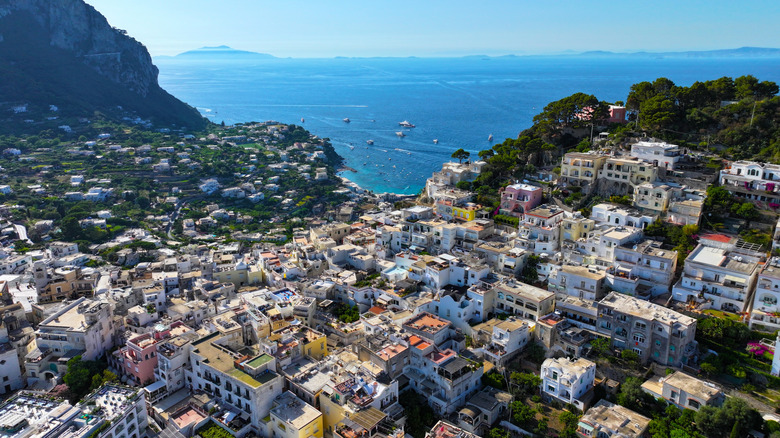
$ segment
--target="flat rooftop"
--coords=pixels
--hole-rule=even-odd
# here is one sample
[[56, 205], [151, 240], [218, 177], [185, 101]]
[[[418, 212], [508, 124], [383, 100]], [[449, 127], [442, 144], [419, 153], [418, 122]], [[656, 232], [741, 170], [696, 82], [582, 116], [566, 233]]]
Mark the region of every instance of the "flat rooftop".
[[450, 322], [429, 313], [424, 312], [408, 321], [403, 325], [417, 330], [434, 334], [439, 332], [445, 329], [451, 325]]
[[299, 430], [315, 420], [322, 415], [319, 411], [288, 391], [277, 397], [274, 401], [275, 406], [271, 411], [272, 414], [285, 423], [292, 426], [295, 429]]
[[607, 305], [620, 312], [632, 315], [643, 319], [659, 321], [668, 324], [679, 323], [686, 326], [690, 326], [696, 322], [694, 318], [687, 316], [675, 311], [653, 303], [648, 301], [641, 300], [621, 293], [612, 292], [601, 300], [600, 304]]

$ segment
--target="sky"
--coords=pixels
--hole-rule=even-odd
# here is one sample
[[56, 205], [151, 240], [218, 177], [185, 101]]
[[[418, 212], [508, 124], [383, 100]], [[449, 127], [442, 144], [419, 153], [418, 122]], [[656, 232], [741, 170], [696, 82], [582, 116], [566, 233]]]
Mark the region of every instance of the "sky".
[[662, 0], [652, 2], [585, 0], [480, 0], [476, 1], [454, 0], [178, 0], [85, 0], [105, 16], [111, 25], [124, 30], [147, 46], [152, 56], [176, 54], [203, 46], [227, 45], [237, 49], [266, 53], [281, 57], [386, 56], [446, 56], [562, 53], [568, 51], [606, 50], [619, 52], [707, 50], [743, 47], [780, 47], [780, 34], [775, 27], [780, 18], [780, 1]]

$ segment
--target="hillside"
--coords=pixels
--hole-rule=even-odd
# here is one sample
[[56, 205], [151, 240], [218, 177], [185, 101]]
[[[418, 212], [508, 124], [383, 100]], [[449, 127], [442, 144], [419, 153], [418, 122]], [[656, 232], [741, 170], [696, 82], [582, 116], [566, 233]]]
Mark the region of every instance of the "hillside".
[[152, 63], [150, 55], [144, 46], [118, 29], [112, 28], [102, 15], [81, 0], [65, 0], [54, 2], [43, 0], [0, 0], [0, 94], [3, 105], [15, 105], [28, 104], [32, 110], [56, 105], [63, 115], [92, 117], [97, 110], [111, 119], [118, 120], [127, 116], [150, 120], [155, 123], [190, 129], [202, 129], [207, 123], [196, 110], [164, 91], [157, 82], [158, 70]]

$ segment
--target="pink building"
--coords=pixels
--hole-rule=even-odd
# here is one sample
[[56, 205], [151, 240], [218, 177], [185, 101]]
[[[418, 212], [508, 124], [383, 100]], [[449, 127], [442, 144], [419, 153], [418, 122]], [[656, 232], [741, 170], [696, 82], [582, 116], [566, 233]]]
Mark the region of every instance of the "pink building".
[[518, 217], [522, 217], [523, 213], [536, 207], [541, 204], [542, 198], [542, 188], [526, 184], [514, 184], [508, 186], [500, 191], [501, 198], [500, 211], [502, 214], [506, 214]]
[[109, 359], [110, 363], [117, 371], [120, 377], [124, 380], [125, 376], [128, 384], [133, 385], [145, 386], [155, 380], [154, 374], [154, 370], [157, 365], [158, 361], [156, 349], [157, 340], [150, 334], [143, 334], [128, 340], [125, 346], [115, 351]]
[[622, 106], [609, 105], [609, 117], [606, 122], [613, 123], [627, 123], [626, 116], [626, 108]]

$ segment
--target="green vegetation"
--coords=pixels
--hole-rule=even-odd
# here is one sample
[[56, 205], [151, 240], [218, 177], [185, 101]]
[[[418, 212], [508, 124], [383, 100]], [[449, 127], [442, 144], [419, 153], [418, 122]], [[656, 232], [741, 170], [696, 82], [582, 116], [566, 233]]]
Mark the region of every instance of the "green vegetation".
[[[709, 143], [720, 143], [726, 146], [728, 156], [733, 159], [759, 159], [777, 162], [780, 158], [779, 127], [775, 122], [780, 100], [777, 83], [767, 81], [759, 82], [755, 77], [749, 75], [736, 78], [725, 77], [715, 80], [695, 83], [688, 87], [677, 86], [667, 78], [659, 78], [652, 82], [641, 82], [632, 86], [627, 99], [627, 108], [639, 111], [638, 126], [655, 136], [670, 139], [688, 132], [682, 140], [702, 142], [709, 137]], [[726, 105], [722, 102], [735, 102]]]
[[424, 438], [427, 432], [436, 424], [437, 418], [435, 414], [424, 398], [416, 393], [409, 391], [399, 398], [399, 402], [403, 407], [407, 417], [405, 432], [415, 438]]
[[196, 431], [195, 436], [199, 436], [203, 438], [231, 438], [234, 436], [228, 432], [213, 421], [210, 421]]
[[347, 304], [341, 303], [336, 308], [334, 312], [339, 320], [344, 323], [351, 323], [359, 320], [360, 316], [359, 311], [357, 306], [351, 306]]
[[645, 228], [645, 236], [660, 238], [673, 247], [674, 251], [678, 252], [677, 268], [681, 272], [685, 260], [690, 252], [694, 249], [696, 244], [695, 237], [699, 229], [697, 225], [686, 225], [682, 227], [662, 221], [658, 219]]
[[107, 370], [107, 364], [103, 361], [90, 361], [82, 360], [80, 356], [76, 356], [67, 362], [67, 370], [63, 378], [64, 383], [68, 386], [69, 392], [68, 398], [71, 403], [75, 404], [91, 391], [98, 388], [105, 383], [114, 381], [118, 378], [116, 375]]

